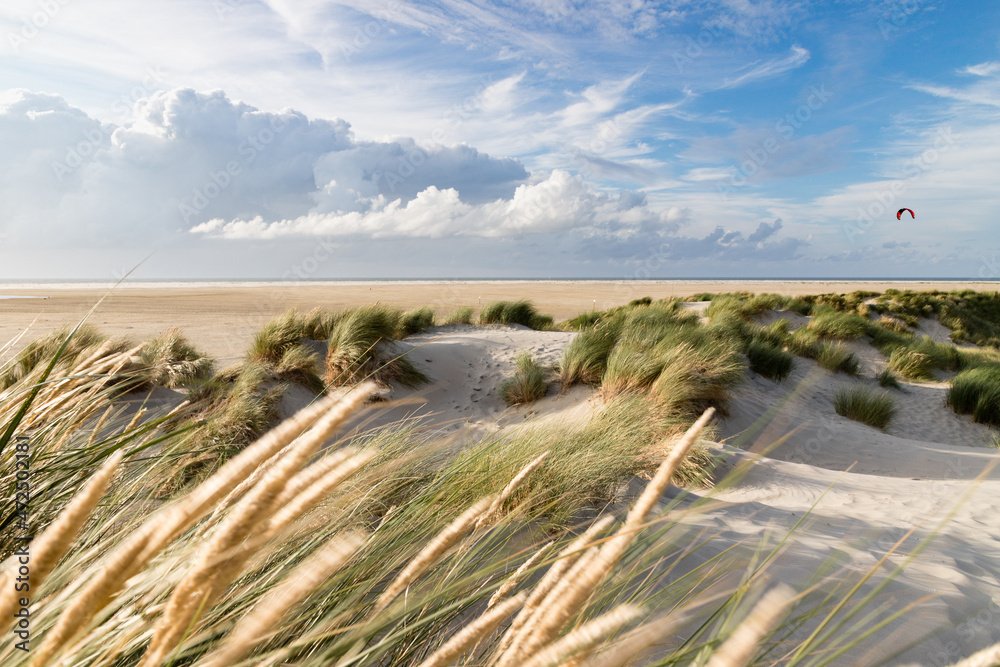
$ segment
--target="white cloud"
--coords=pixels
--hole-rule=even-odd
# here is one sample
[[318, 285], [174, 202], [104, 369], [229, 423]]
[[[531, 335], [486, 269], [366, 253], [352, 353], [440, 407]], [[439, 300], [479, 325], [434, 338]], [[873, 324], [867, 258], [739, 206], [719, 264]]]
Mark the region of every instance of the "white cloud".
[[961, 72], [977, 76], [984, 77], [992, 76], [1000, 73], [1000, 62], [992, 61], [968, 66]]
[[417, 237], [439, 238], [447, 236], [509, 237], [518, 235], [602, 229], [611, 226], [626, 228], [640, 225], [667, 226], [667, 218], [631, 200], [632, 205], [621, 208], [622, 199], [596, 192], [581, 179], [562, 171], [555, 171], [542, 181], [518, 186], [511, 197], [473, 206], [463, 201], [455, 189], [430, 186], [407, 202], [400, 199], [390, 200], [381, 195], [368, 200], [366, 211], [311, 212], [293, 219], [267, 222], [261, 217], [230, 220], [214, 219], [193, 228], [191, 232], [231, 239], [267, 239], [294, 236], [322, 235], [326, 236]]
[[157, 93], [136, 103], [133, 117], [123, 125], [103, 124], [55, 96], [19, 91], [9, 92], [0, 113], [0, 195], [7, 204], [0, 213], [0, 224], [20, 236], [47, 235], [58, 229], [61, 241], [75, 243], [101, 236], [107, 239], [157, 239], [215, 217], [264, 217], [270, 219], [293, 218], [311, 211], [362, 210], [373, 197], [401, 198], [403, 205], [429, 187], [455, 190], [474, 203], [512, 196], [517, 186], [527, 180], [529, 174], [517, 160], [494, 158], [467, 146], [418, 145], [411, 138], [388, 142], [358, 142], [344, 120], [310, 119], [297, 111], [265, 112], [243, 103], [232, 102], [221, 92], [203, 93], [182, 89]]
[[810, 52], [806, 49], [797, 45], [792, 45], [789, 55], [783, 58], [772, 59], [760, 64], [752, 66], [748, 71], [732, 79], [726, 78], [719, 88], [723, 89], [734, 88], [758, 81], [772, 78], [803, 65], [810, 59]]

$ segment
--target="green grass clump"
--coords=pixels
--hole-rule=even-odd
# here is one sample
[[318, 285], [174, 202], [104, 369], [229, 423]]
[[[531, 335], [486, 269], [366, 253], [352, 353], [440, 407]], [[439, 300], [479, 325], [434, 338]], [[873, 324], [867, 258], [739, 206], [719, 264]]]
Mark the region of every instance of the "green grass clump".
[[560, 324], [566, 329], [577, 331], [581, 331], [595, 325], [603, 319], [604, 314], [599, 311], [588, 311], [566, 321]]
[[559, 377], [563, 390], [576, 383], [599, 385], [607, 368], [608, 358], [618, 339], [618, 330], [610, 325], [602, 325], [581, 331], [564, 350], [559, 367]]
[[179, 329], [172, 328], [159, 337], [152, 340], [140, 351], [140, 360], [145, 367], [142, 372], [149, 384], [171, 388], [183, 387], [207, 378], [211, 373], [213, 364], [212, 360], [198, 351], [188, 342]]
[[279, 362], [287, 349], [300, 343], [305, 334], [303, 323], [295, 308], [271, 319], [254, 337], [246, 353], [246, 357], [249, 361], [275, 364]]
[[749, 361], [750, 369], [759, 374], [777, 381], [781, 381], [788, 377], [794, 367], [794, 356], [764, 340], [752, 340], [747, 347], [747, 354]]
[[551, 329], [554, 320], [551, 316], [539, 314], [532, 303], [525, 300], [515, 302], [499, 301], [490, 303], [481, 310], [479, 320], [481, 325], [496, 324], [510, 325], [516, 324], [539, 330]]
[[785, 304], [785, 309], [796, 313], [803, 316], [808, 316], [812, 314], [813, 308], [813, 304], [806, 300], [796, 297], [790, 297]]
[[952, 345], [933, 341], [930, 337], [925, 335], [913, 341], [909, 348], [916, 352], [926, 354], [935, 368], [946, 371], [956, 371], [962, 368], [963, 359], [957, 348]]
[[429, 307], [422, 307], [405, 312], [401, 315], [399, 323], [399, 328], [397, 333], [400, 338], [422, 333], [434, 325], [434, 310]]
[[273, 375], [274, 379], [283, 382], [295, 383], [304, 386], [319, 395], [325, 391], [325, 384], [320, 375], [320, 360], [317, 354], [301, 345], [297, 345], [287, 349], [282, 356], [278, 363], [272, 366]]
[[890, 388], [901, 390], [902, 388], [898, 379], [891, 369], [887, 368], [879, 372], [875, 377], [881, 387]]
[[499, 388], [499, 396], [509, 406], [519, 405], [536, 401], [541, 398], [547, 393], [548, 385], [545, 379], [545, 369], [526, 352], [520, 352], [515, 359], [515, 376], [504, 381]]
[[917, 351], [906, 347], [894, 350], [891, 354], [888, 361], [888, 368], [905, 378], [917, 380], [934, 380], [934, 365], [929, 355]]
[[893, 351], [901, 347], [906, 347], [912, 344], [916, 337], [907, 331], [901, 332], [891, 328], [884, 327], [877, 323], [873, 323], [870, 333], [872, 340], [872, 344], [886, 357], [890, 356]]
[[383, 385], [395, 383], [408, 387], [415, 387], [428, 381], [427, 376], [420, 371], [407, 359], [396, 352], [392, 346], [392, 340], [399, 328], [401, 317], [400, 311], [380, 305], [374, 305], [355, 309], [344, 315], [337, 323], [329, 339], [324, 378], [326, 384], [330, 386], [341, 386], [350, 385], [366, 378], [371, 378]]
[[467, 324], [472, 324], [472, 320], [474, 308], [465, 306], [467, 307], [458, 307], [447, 316], [444, 321], [444, 325]]
[[699, 343], [685, 342], [666, 349], [660, 356], [661, 369], [651, 387], [651, 393], [665, 408], [674, 413], [689, 416], [700, 412], [710, 406], [715, 406], [724, 412], [730, 389], [744, 379], [745, 365], [735, 345], [728, 341], [720, 340], [707, 340]]
[[909, 333], [910, 331], [909, 326], [904, 322], [902, 320], [892, 316], [882, 315], [877, 322], [878, 325], [890, 330], [901, 333]]
[[786, 345], [789, 351], [798, 356], [809, 358], [816, 358], [819, 353], [821, 346], [821, 342], [817, 333], [807, 327], [801, 327], [788, 336], [786, 340]]
[[970, 414], [976, 422], [993, 425], [1000, 425], [1000, 366], [983, 366], [959, 372], [952, 380], [946, 396], [946, 402], [957, 414]]
[[833, 402], [836, 412], [840, 415], [876, 428], [883, 429], [891, 422], [897, 411], [896, 402], [886, 393], [878, 393], [863, 385], [850, 388], [842, 388], [835, 394]]
[[844, 340], [852, 340], [864, 336], [868, 331], [869, 324], [866, 319], [854, 313], [837, 311], [830, 308], [823, 308], [817, 312], [807, 326], [817, 333], [820, 337]]
[[341, 315], [339, 312], [331, 312], [321, 308], [314, 308], [302, 316], [300, 323], [302, 335], [307, 338], [318, 341], [327, 341]]
[[888, 352], [889, 368], [906, 378], [921, 380], [935, 380], [934, 370], [953, 371], [961, 369], [965, 358], [954, 346], [935, 342], [927, 336], [919, 338], [910, 338], [901, 344], [890, 341], [884, 342], [880, 347], [884, 354]]
[[852, 375], [857, 375], [860, 369], [860, 363], [856, 356], [840, 342], [823, 341], [817, 347], [815, 359], [822, 367], [835, 372], [842, 372]]

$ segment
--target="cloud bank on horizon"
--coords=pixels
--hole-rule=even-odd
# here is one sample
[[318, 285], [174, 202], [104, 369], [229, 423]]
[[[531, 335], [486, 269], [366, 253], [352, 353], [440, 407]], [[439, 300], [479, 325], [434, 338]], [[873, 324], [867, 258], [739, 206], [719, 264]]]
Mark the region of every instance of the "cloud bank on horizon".
[[[923, 277], [1000, 278], [996, 175], [1000, 170], [1000, 6], [985, 0], [794, 3], [765, 0], [646, 1], [412, 2], [353, 0], [148, 0], [140, 16], [106, 0], [14, 0], [0, 9], [5, 92], [0, 92], [0, 277], [109, 278], [129, 262], [154, 250], [145, 278], [481, 277]], [[894, 212], [903, 205], [918, 212], [916, 220], [898, 223]]]

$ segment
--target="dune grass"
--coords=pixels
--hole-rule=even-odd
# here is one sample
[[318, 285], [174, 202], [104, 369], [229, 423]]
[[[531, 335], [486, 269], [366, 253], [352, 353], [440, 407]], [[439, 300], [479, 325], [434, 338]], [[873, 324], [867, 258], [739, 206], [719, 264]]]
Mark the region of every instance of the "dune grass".
[[875, 378], [879, 385], [885, 388], [890, 388], [900, 390], [902, 390], [901, 384], [896, 376], [891, 369], [885, 368], [876, 375]]
[[888, 368], [905, 378], [916, 380], [934, 380], [934, 365], [929, 355], [906, 347], [902, 347], [893, 351], [888, 360]]
[[878, 325], [900, 333], [909, 333], [910, 329], [908, 324], [897, 317], [882, 315], [877, 321]]
[[602, 325], [584, 329], [565, 347], [559, 367], [559, 378], [564, 390], [577, 382], [593, 386], [599, 385], [607, 368], [608, 358], [618, 339], [619, 331], [614, 325]]
[[515, 359], [515, 374], [500, 384], [498, 392], [500, 397], [508, 406], [519, 405], [536, 401], [544, 396], [548, 390], [548, 384], [545, 379], [546, 373], [545, 369], [526, 352], [520, 352]]
[[[232, 369], [220, 377], [221, 382], [233, 381], [245, 369], [247, 378], [258, 377], [258, 382], [285, 382], [301, 384], [316, 393], [325, 392], [325, 383], [319, 374], [320, 370], [319, 360], [315, 352], [309, 349], [306, 340], [319, 333], [331, 319], [321, 311], [311, 311], [306, 317], [301, 317], [295, 308], [273, 318], [255, 335], [245, 354], [245, 365]], [[258, 391], [262, 396], [267, 392]]]
[[856, 356], [840, 342], [823, 341], [818, 344], [815, 354], [815, 359], [820, 366], [834, 372], [841, 372], [851, 375], [857, 375], [860, 370], [860, 363]]
[[794, 356], [777, 347], [768, 341], [756, 339], [750, 342], [747, 347], [747, 353], [750, 369], [765, 377], [778, 381], [785, 380], [794, 368]]
[[842, 340], [854, 340], [867, 334], [869, 329], [869, 321], [853, 312], [841, 312], [828, 307], [823, 308], [815, 309], [813, 318], [808, 325], [817, 335], [823, 338], [830, 338]]
[[411, 335], [422, 333], [434, 325], [434, 310], [429, 307], [421, 307], [403, 313], [400, 317], [398, 331], [398, 335], [401, 339]]
[[300, 343], [305, 334], [303, 323], [295, 308], [273, 318], [256, 333], [246, 352], [246, 357], [249, 361], [273, 364], [277, 364], [288, 349]]
[[474, 309], [471, 307], [458, 307], [447, 316], [442, 324], [448, 325], [461, 324], [472, 324]]
[[143, 372], [149, 385], [177, 388], [191, 385], [208, 377], [213, 369], [213, 360], [201, 353], [188, 342], [179, 329], [173, 328], [148, 343], [140, 352], [140, 359], [145, 368]]
[[953, 378], [946, 396], [946, 402], [957, 414], [970, 414], [976, 422], [997, 426], [1000, 425], [1000, 365], [996, 366], [982, 366], [963, 371]]
[[789, 351], [798, 356], [815, 359], [820, 351], [821, 343], [819, 336], [814, 331], [804, 327], [800, 327], [790, 334], [786, 340], [786, 346]]
[[363, 379], [370, 378], [384, 385], [395, 383], [408, 387], [415, 387], [427, 382], [427, 376], [394, 348], [392, 342], [400, 328], [401, 314], [398, 310], [379, 305], [373, 305], [352, 310], [339, 320], [329, 338], [324, 377], [325, 383], [330, 386], [341, 386], [352, 385]]
[[858, 385], [848, 388], [843, 388], [837, 391], [833, 400], [837, 414], [879, 429], [885, 429], [895, 417], [897, 410], [896, 401], [886, 393], [879, 393], [864, 385]]
[[487, 304], [480, 312], [479, 321], [481, 325], [499, 324], [506, 325], [516, 324], [539, 330], [553, 328], [553, 317], [540, 314], [530, 301], [523, 300], [514, 302], [508, 301], [498, 301]]

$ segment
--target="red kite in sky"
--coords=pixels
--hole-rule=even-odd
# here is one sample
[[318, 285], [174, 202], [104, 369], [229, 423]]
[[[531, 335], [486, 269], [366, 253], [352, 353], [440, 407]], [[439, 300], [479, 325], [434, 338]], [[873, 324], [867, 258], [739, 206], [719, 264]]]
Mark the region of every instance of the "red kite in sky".
[[915, 215], [911, 209], [905, 208], [901, 208], [897, 213], [897, 220], [901, 219], [901, 215], [904, 211], [908, 211], [913, 219], [915, 219]]

